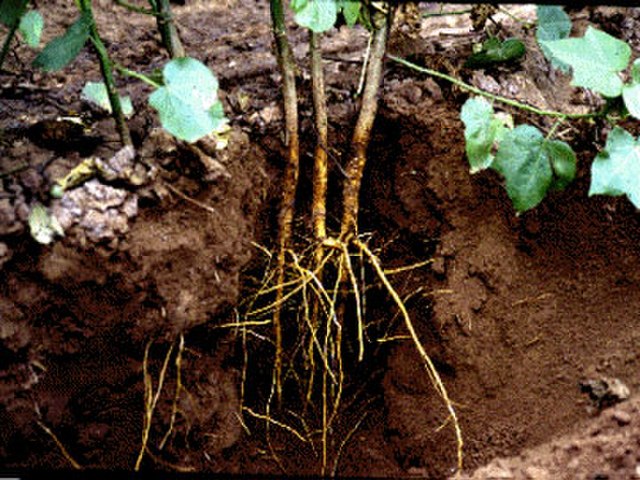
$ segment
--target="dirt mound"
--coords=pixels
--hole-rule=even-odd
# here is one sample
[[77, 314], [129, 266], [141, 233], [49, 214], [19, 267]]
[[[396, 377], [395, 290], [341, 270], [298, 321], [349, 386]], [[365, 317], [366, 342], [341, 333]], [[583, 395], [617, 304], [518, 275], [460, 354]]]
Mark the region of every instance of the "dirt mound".
[[583, 422], [572, 433], [535, 448], [526, 450], [515, 457], [495, 459], [487, 465], [478, 469], [471, 475], [461, 477], [466, 480], [508, 479], [519, 480], [533, 480], [591, 478], [595, 479], [626, 480], [640, 478], [640, 456], [637, 451], [640, 440], [640, 430], [638, 422], [640, 415], [640, 398], [636, 397], [616, 407], [605, 410], [595, 419]]
[[[478, 466], [496, 456], [515, 453], [569, 430], [578, 422], [590, 416], [591, 402], [581, 390], [579, 382], [602, 375], [619, 378], [635, 392], [640, 382], [638, 374], [637, 336], [631, 327], [639, 307], [637, 245], [640, 226], [636, 211], [623, 199], [588, 198], [588, 172], [585, 162], [580, 163], [578, 179], [567, 191], [553, 195], [535, 210], [516, 217], [497, 176], [489, 174], [469, 175], [463, 149], [464, 142], [454, 92], [445, 87], [444, 94], [423, 80], [400, 87], [391, 80], [385, 101], [384, 142], [379, 166], [372, 171], [371, 212], [382, 212], [383, 227], [409, 239], [413, 254], [437, 243], [430, 272], [414, 272], [402, 280], [410, 311], [457, 407], [465, 437], [466, 467]], [[414, 348], [407, 342], [392, 351], [384, 383], [386, 411], [386, 438], [404, 470], [440, 479], [455, 469], [455, 449], [445, 410], [425, 376]], [[550, 99], [555, 109], [568, 110], [574, 100], [564, 80], [551, 91], [545, 79], [536, 80], [534, 64], [526, 76], [534, 80], [526, 88], [530, 98]], [[515, 75], [503, 72], [500, 85], [508, 89]], [[585, 145], [583, 156], [592, 156], [592, 145]], [[405, 256], [405, 264], [415, 263], [419, 257]]]

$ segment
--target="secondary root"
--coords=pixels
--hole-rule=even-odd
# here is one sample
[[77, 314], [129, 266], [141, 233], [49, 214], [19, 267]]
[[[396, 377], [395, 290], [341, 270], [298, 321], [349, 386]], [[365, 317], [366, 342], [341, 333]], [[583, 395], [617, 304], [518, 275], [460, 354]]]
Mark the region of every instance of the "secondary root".
[[[149, 341], [146, 346], [143, 359], [144, 411], [140, 450], [133, 471], [139, 471], [146, 452], [155, 461], [159, 460], [157, 456], [152, 455], [148, 444], [155, 411], [166, 381], [172, 355], [177, 343], [177, 350], [174, 360], [176, 372], [175, 386], [169, 423], [169, 427], [159, 444], [159, 450], [162, 450], [173, 432], [178, 412], [178, 400], [185, 389], [182, 382], [182, 361], [185, 348], [184, 334], [179, 334], [177, 341], [172, 342], [166, 354], [159, 372], [157, 386], [154, 392], [153, 378], [149, 371], [149, 355], [153, 340]], [[182, 470], [189, 468], [173, 466], [174, 469]]]
[[[463, 456], [463, 439], [455, 404], [450, 398], [443, 381], [419, 338], [404, 301], [392, 285], [389, 276], [429, 265], [429, 261], [419, 262], [413, 265], [386, 270], [366, 242], [352, 236], [348, 242], [334, 238], [329, 238], [300, 254], [288, 249], [284, 282], [274, 285], [265, 285], [248, 302], [249, 309], [242, 319], [226, 325], [240, 329], [243, 341], [244, 359], [242, 394], [242, 412], [265, 423], [269, 448], [274, 458], [284, 471], [284, 465], [275, 453], [270, 432], [271, 427], [283, 429], [318, 452], [321, 474], [334, 473], [349, 432], [336, 431], [336, 419], [343, 410], [342, 399], [344, 395], [346, 374], [356, 364], [348, 363], [343, 351], [346, 344], [358, 345], [353, 361], [362, 362], [367, 356], [366, 345], [381, 343], [392, 339], [364, 337], [368, 327], [363, 310], [367, 291], [372, 286], [364, 284], [355, 271], [352, 257], [360, 258], [364, 268], [374, 271], [377, 285], [387, 293], [397, 307], [407, 333], [393, 338], [410, 339], [419, 353], [430, 381], [446, 407], [449, 416], [442, 423], [453, 427], [457, 451], [457, 467], [461, 472]], [[269, 323], [271, 311], [277, 308], [290, 318], [295, 318], [282, 350], [288, 354], [282, 357], [282, 392], [287, 406], [298, 405], [300, 412], [275, 408], [272, 404], [276, 389], [276, 378], [272, 377], [271, 392], [264, 407], [265, 414], [256, 413], [255, 409], [246, 405], [245, 396], [249, 357], [247, 338], [249, 334], [268, 341], [273, 347], [276, 343], [256, 330]], [[344, 305], [348, 302], [354, 307], [355, 328], [347, 326]], [[281, 298], [271, 301], [267, 300], [279, 289], [283, 292]], [[323, 256], [318, 266], [317, 250], [322, 249]], [[348, 287], [346, 297], [341, 296], [344, 284]], [[318, 305], [316, 322], [312, 306]], [[265, 279], [274, 279], [273, 275], [266, 274]], [[358, 428], [362, 420], [350, 430]], [[266, 301], [266, 306], [255, 306]], [[354, 334], [345, 336], [347, 330]]]
[[49, 435], [59, 449], [64, 458], [69, 462], [74, 469], [79, 470], [83, 468], [70, 454], [54, 432], [42, 422], [38, 420], [37, 423], [42, 430]]

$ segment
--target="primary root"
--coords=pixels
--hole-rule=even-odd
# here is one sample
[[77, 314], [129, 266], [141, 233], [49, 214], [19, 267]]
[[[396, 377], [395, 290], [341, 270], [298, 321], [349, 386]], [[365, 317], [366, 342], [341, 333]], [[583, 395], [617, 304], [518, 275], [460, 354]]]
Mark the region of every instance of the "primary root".
[[367, 245], [355, 238], [354, 243], [367, 257], [370, 261], [383, 285], [398, 307], [401, 313], [410, 336], [414, 344], [425, 364], [425, 368], [434, 387], [444, 402], [454, 426], [455, 436], [457, 447], [457, 454], [458, 472], [462, 471], [463, 459], [463, 441], [461, 428], [458, 419], [457, 414], [447, 392], [446, 388], [435, 366], [420, 341], [404, 303], [389, 281], [378, 259], [370, 250]]
[[[288, 156], [284, 174], [282, 199], [278, 221], [278, 232], [276, 265], [277, 285], [281, 285], [284, 281], [285, 271], [285, 252], [288, 247], [292, 233], [292, 224], [294, 213], [295, 196], [299, 172], [299, 144], [297, 95], [295, 81], [295, 60], [287, 37], [282, 0], [271, 0], [271, 15], [276, 44], [276, 50], [278, 61], [282, 76], [282, 83], [284, 102], [285, 124], [288, 146]], [[275, 340], [274, 382], [275, 380], [277, 398], [281, 400], [282, 390], [282, 332], [280, 303], [282, 299], [283, 289], [279, 287], [276, 291], [276, 307], [273, 313], [273, 325]]]

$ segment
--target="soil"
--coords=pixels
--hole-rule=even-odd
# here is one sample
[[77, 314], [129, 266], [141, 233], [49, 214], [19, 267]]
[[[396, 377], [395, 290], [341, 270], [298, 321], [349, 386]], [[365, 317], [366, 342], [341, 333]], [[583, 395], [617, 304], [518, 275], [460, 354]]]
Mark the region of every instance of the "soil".
[[[207, 1], [189, 0], [173, 7], [187, 52], [210, 66], [220, 79], [221, 95], [232, 129], [227, 149], [203, 147], [199, 154], [164, 134], [144, 101], [149, 89], [133, 79], [119, 78], [119, 87], [133, 98], [136, 111], [130, 123], [140, 162], [118, 170], [124, 159], [112, 121], [79, 98], [85, 79], [98, 80], [99, 72], [89, 49], [64, 71], [46, 75], [29, 67], [35, 52], [17, 46], [0, 77], [0, 470], [67, 469], [74, 460], [83, 468], [132, 471], [141, 448], [146, 392], [165, 380], [157, 398], [143, 470], [277, 475], [318, 474], [318, 453], [282, 429], [273, 428], [267, 443], [264, 425], [241, 408], [258, 405], [268, 393], [270, 347], [257, 336], [246, 344], [234, 325], [261, 284], [266, 249], [272, 248], [284, 153], [277, 66], [272, 53], [268, 1]], [[606, 125], [580, 123], [563, 133], [579, 152], [578, 179], [564, 191], [551, 194], [538, 208], [517, 217], [496, 174], [469, 175], [459, 111], [468, 94], [388, 61], [362, 194], [360, 229], [388, 269], [431, 261], [426, 267], [404, 270], [392, 278], [457, 408], [464, 436], [465, 479], [640, 478], [639, 333], [633, 327], [640, 305], [640, 219], [625, 198], [588, 197], [589, 163], [606, 132]], [[370, 350], [366, 366], [353, 367], [347, 388], [349, 400], [335, 428], [339, 442], [332, 461], [338, 475], [445, 478], [456, 473], [455, 444], [445, 408], [431, 385], [413, 345], [401, 339]], [[530, 32], [502, 12], [496, 17], [502, 35], [524, 37], [529, 51], [522, 64], [473, 72], [460, 67], [483, 34], [473, 31], [468, 15], [397, 21], [389, 52], [457, 76], [482, 88], [547, 109], [582, 111], [598, 101], [569, 86], [569, 79], [547, 68]], [[333, 183], [337, 180], [358, 104], [354, 97], [367, 36], [362, 29], [333, 29], [324, 39], [331, 122]], [[168, 57], [158, 45], [153, 20], [104, 1], [95, 3], [97, 22], [114, 59], [145, 72], [162, 66]], [[591, 7], [572, 12], [576, 32], [592, 23], [631, 42], [638, 56], [638, 9]], [[53, 182], [87, 157], [98, 157], [112, 168], [116, 180], [93, 179], [56, 201], [47, 194]], [[65, 236], [48, 245], [38, 245], [30, 236], [26, 217], [36, 202], [48, 205], [65, 226]], [[389, 298], [373, 283], [368, 317], [393, 337], [406, 335]], [[75, 15], [73, 3], [59, 0], [39, 4], [47, 19], [45, 42], [62, 33]], [[291, 37], [301, 68], [299, 85], [308, 86], [306, 32], [292, 26]], [[303, 152], [312, 152], [311, 100], [301, 98]], [[308, 208], [309, 171], [305, 163], [298, 204]], [[520, 5], [510, 13], [531, 20], [533, 7]], [[79, 130], [59, 117], [81, 116], [86, 127]], [[548, 121], [516, 113], [516, 118], [549, 127]], [[248, 373], [241, 367], [246, 353], [253, 354]], [[245, 373], [259, 380], [244, 388]], [[420, 10], [437, 8], [424, 2]]]

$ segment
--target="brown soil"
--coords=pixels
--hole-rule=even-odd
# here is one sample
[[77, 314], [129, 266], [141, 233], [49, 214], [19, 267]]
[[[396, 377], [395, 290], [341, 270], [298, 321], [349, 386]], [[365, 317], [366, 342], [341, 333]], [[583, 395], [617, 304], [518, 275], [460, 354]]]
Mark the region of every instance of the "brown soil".
[[[239, 417], [242, 402], [259, 405], [266, 392], [270, 353], [258, 342], [249, 346], [257, 382], [241, 396], [242, 340], [235, 330], [217, 327], [235, 321], [243, 303], [258, 287], [265, 256], [256, 244], [272, 246], [275, 206], [279, 197], [283, 146], [278, 74], [271, 50], [268, 2], [192, 2], [174, 7], [188, 54], [206, 62], [219, 76], [225, 109], [234, 129], [227, 149], [202, 159], [163, 134], [143, 100], [148, 90], [137, 81], [122, 79], [120, 87], [132, 96], [138, 112], [131, 121], [135, 142], [146, 165], [162, 167], [163, 176], [150, 178], [141, 188], [87, 184], [73, 198], [82, 213], [70, 219], [65, 238], [41, 247], [29, 237], [26, 216], [35, 200], [45, 203], [51, 182], [87, 156], [111, 157], [118, 148], [113, 124], [78, 99], [84, 80], [99, 75], [89, 50], [60, 74], [31, 72], [32, 51], [20, 46], [0, 74], [0, 172], [19, 171], [0, 177], [0, 471], [4, 469], [60, 469], [70, 467], [60, 445], [83, 467], [132, 470], [141, 445], [144, 392], [142, 369], [145, 348], [151, 344], [148, 364], [155, 388], [170, 347], [166, 382], [158, 403], [144, 469], [281, 474], [258, 421]], [[497, 175], [468, 173], [459, 110], [466, 94], [389, 62], [362, 195], [361, 232], [371, 232], [370, 242], [389, 269], [432, 259], [431, 265], [392, 276], [429, 353], [434, 360], [460, 415], [465, 442], [465, 464], [470, 478], [640, 478], [638, 397], [605, 409], [628, 396], [620, 382], [634, 393], [640, 387], [638, 341], [633, 325], [640, 303], [638, 268], [640, 220], [626, 199], [588, 198], [588, 167], [594, 151], [591, 126], [578, 124], [569, 134], [580, 152], [579, 179], [565, 191], [553, 194], [533, 211], [516, 217]], [[353, 368], [348, 387], [350, 402], [335, 430], [345, 444], [336, 460], [339, 475], [444, 478], [455, 472], [455, 444], [445, 409], [429, 382], [413, 345], [402, 340], [371, 349], [366, 366]], [[464, 77], [468, 81], [548, 109], [575, 110], [588, 101], [544, 65], [529, 35], [530, 52], [521, 68], [501, 68], [473, 74], [458, 69], [480, 35], [470, 31], [467, 16], [423, 19], [418, 30], [397, 26], [390, 51]], [[344, 147], [356, 109], [355, 92], [366, 33], [342, 28], [325, 37], [332, 135], [337, 152]], [[126, 14], [106, 1], [97, 3], [98, 21], [112, 55], [124, 64], [146, 71], [162, 66], [167, 57], [157, 45], [152, 19]], [[274, 430], [272, 444], [288, 474], [317, 473], [318, 457], [285, 431]], [[594, 21], [618, 36], [635, 29], [638, 9], [625, 16], [624, 30], [619, 29], [620, 11], [603, 8], [575, 13], [577, 30]], [[45, 121], [79, 111], [91, 125], [91, 132], [63, 145]], [[405, 335], [383, 291], [373, 284], [369, 316], [394, 334]], [[74, 16], [72, 2], [54, 1], [41, 6], [48, 20], [45, 41], [59, 34]], [[170, 435], [176, 378], [175, 354], [180, 336], [185, 338], [176, 420]], [[306, 36], [302, 29], [292, 29], [295, 54], [305, 70]], [[310, 99], [301, 102], [305, 148], [311, 145]], [[526, 35], [516, 23], [504, 18], [505, 34]], [[107, 192], [110, 206], [96, 203], [96, 195]], [[304, 182], [299, 195], [302, 207], [309, 202]]]

